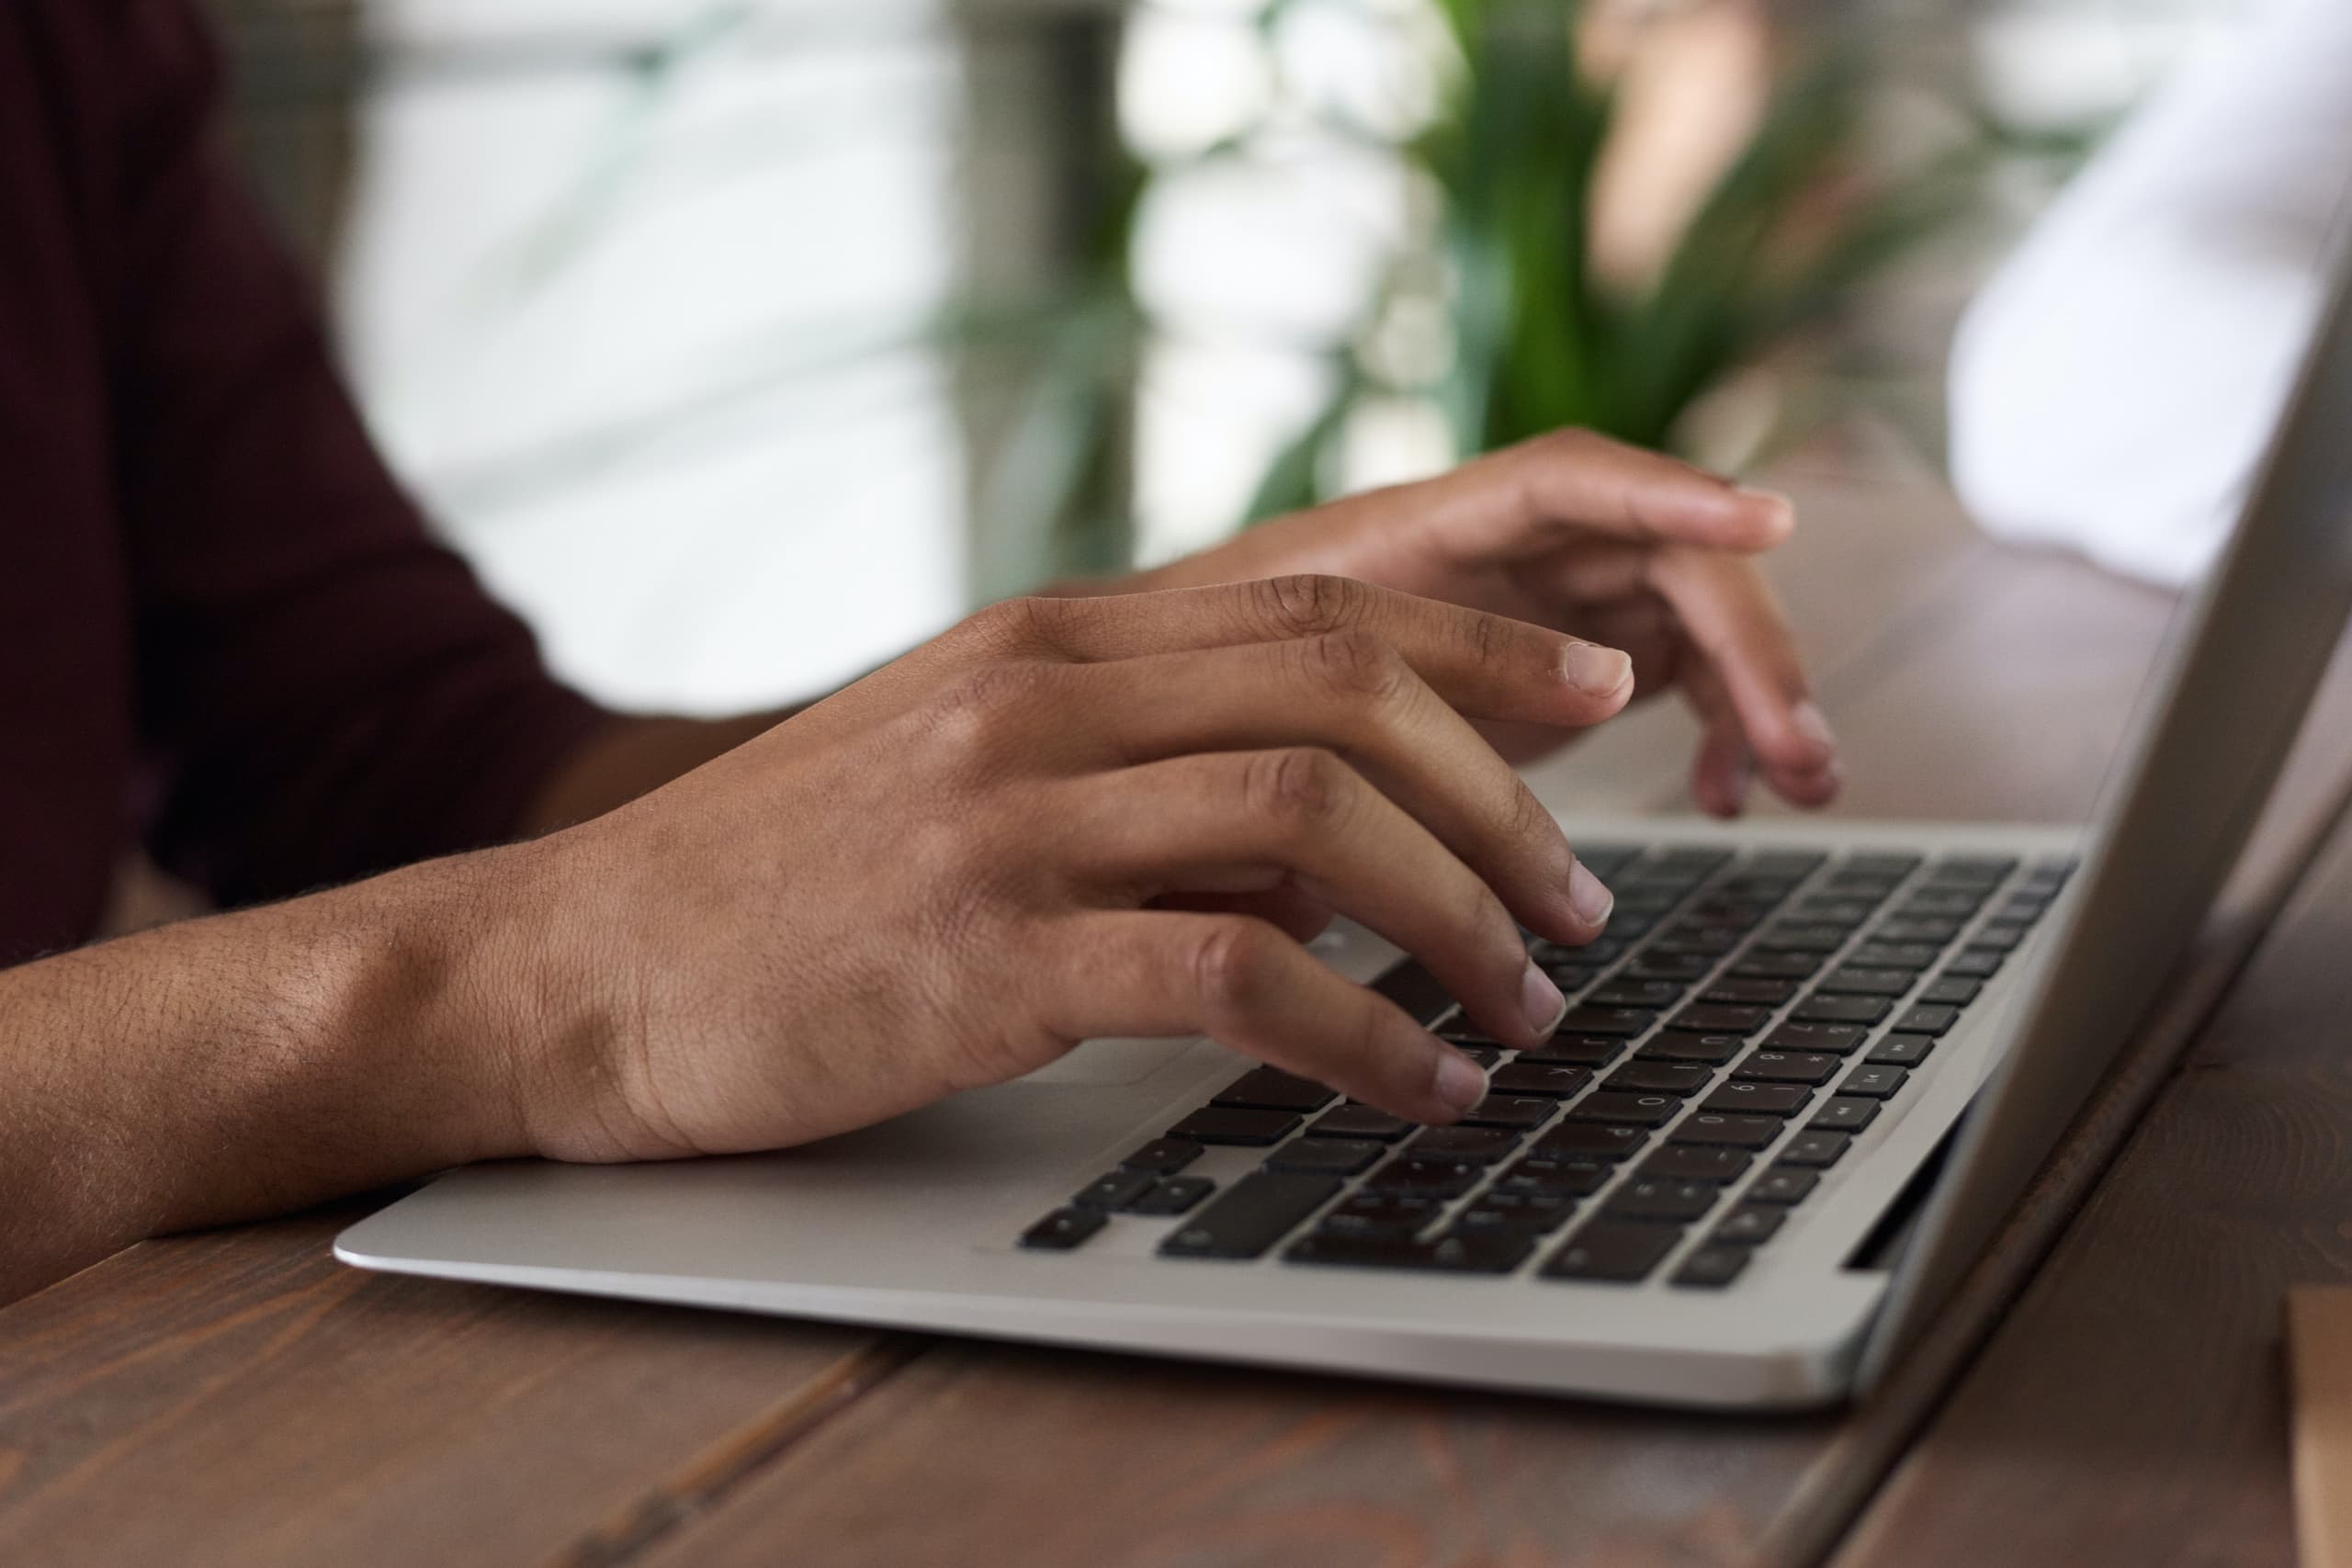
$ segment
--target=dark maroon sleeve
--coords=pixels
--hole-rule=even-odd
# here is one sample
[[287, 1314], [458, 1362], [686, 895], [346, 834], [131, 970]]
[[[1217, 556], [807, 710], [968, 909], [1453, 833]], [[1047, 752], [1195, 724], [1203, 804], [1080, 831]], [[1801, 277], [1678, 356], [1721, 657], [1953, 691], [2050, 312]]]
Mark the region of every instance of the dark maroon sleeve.
[[164, 792], [151, 840], [160, 861], [232, 903], [278, 896], [511, 836], [532, 794], [604, 715], [549, 677], [524, 625], [490, 600], [466, 564], [435, 541], [370, 444], [333, 366], [315, 295], [228, 170], [212, 127], [215, 69], [207, 40], [184, 0], [107, 0], [120, 18], [116, 250], [107, 261], [120, 512], [133, 581], [142, 728]]

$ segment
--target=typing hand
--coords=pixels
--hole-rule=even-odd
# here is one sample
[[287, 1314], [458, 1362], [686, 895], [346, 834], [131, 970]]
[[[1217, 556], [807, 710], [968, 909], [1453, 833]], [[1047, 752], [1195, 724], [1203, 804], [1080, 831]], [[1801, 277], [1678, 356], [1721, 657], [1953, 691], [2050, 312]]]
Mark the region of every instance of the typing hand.
[[[1427, 481], [1374, 491], [1269, 523], [1218, 547], [1137, 580], [1148, 586], [1236, 580], [1294, 571], [1330, 572], [1566, 631], [1630, 651], [1645, 696], [1679, 684], [1706, 727], [1691, 777], [1702, 807], [1725, 817], [1741, 810], [1754, 769], [1792, 804], [1825, 806], [1839, 786], [1833, 739], [1809, 692], [1782, 611], [1751, 557], [1785, 540], [1794, 519], [1785, 499], [1738, 488], [1676, 461], [1579, 432], [1565, 432], [1507, 449]], [[1558, 732], [1487, 727], [1505, 753], [1522, 759], [1559, 741]]]
[[576, 1159], [644, 1158], [783, 1146], [877, 1121], [959, 1090], [1033, 1071], [1090, 1036], [1206, 1034], [1403, 1116], [1449, 1122], [1484, 1090], [1478, 1071], [1387, 1001], [1327, 970], [1299, 945], [1317, 907], [1351, 915], [1419, 956], [1486, 1031], [1511, 1045], [1533, 1044], [1565, 1010], [1558, 991], [1529, 963], [1514, 921], [1561, 943], [1590, 941], [1605, 923], [1610, 899], [1521, 783], [1464, 716], [1566, 728], [1593, 724], [1621, 708], [1633, 683], [1626, 655], [1525, 623], [1324, 576], [1126, 595], [1016, 601], [998, 606], [681, 780], [586, 825], [502, 852], [549, 917], [531, 923], [534, 1038], [550, 1042], [519, 1087], [538, 1153]]

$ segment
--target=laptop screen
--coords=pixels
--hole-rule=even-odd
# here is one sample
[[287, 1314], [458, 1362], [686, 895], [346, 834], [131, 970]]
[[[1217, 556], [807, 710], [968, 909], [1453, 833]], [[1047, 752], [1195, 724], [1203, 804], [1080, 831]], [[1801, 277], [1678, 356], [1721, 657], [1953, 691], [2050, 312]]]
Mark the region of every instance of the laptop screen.
[[2074, 897], [2059, 912], [2037, 973], [2003, 1021], [2013, 1039], [1958, 1134], [1953, 1154], [1899, 1262], [1860, 1373], [1870, 1382], [1923, 1329], [1976, 1258], [2120, 1052], [2201, 924], [2260, 814], [2352, 609], [2352, 244], [2340, 225], [2331, 287], [2300, 378], [2222, 561], [2177, 618], [2092, 832]]

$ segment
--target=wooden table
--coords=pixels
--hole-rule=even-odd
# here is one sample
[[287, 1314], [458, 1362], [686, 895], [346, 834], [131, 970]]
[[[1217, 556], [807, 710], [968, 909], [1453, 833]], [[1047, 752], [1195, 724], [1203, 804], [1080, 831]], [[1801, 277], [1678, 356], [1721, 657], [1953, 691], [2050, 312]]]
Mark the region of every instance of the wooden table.
[[[1862, 1408], [1796, 1419], [1699, 1416], [898, 1336], [364, 1274], [332, 1262], [328, 1238], [363, 1207], [140, 1247], [0, 1313], [0, 1564], [418, 1563], [1217, 1565], [1314, 1563], [1519, 1568], [1553, 1563], [2284, 1563], [2290, 1556], [2278, 1324], [2285, 1284], [2352, 1276], [2352, 839], [2336, 830], [2352, 761], [2352, 667], [2339, 668], [2257, 846], [2143, 1040], [1928, 1347]], [[1779, 570], [1850, 752], [1853, 812], [2052, 820], [2086, 810], [2169, 607], [2164, 596], [1980, 541], [1926, 485], [1846, 478], [1801, 470], [1809, 525]], [[1622, 722], [1540, 780], [1577, 807], [1673, 807], [1692, 732], [1664, 707]]]

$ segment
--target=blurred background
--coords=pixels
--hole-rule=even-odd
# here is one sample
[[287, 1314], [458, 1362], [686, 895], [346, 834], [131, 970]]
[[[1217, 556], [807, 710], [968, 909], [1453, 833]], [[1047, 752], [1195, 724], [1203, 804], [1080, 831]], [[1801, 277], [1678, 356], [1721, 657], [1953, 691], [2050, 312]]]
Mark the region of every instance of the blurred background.
[[2236, 0], [210, 0], [231, 49], [237, 144], [288, 233], [323, 270], [347, 360], [378, 434], [451, 538], [540, 629], [559, 671], [611, 704], [708, 713], [784, 702], [862, 671], [988, 600], [1059, 574], [1162, 559], [1316, 497], [1417, 474], [1558, 423], [1586, 423], [1738, 471], [1827, 446], [1847, 464], [1940, 468], [1944, 355], [1960, 306], [2052, 192], [2177, 60], [2241, 25]]

